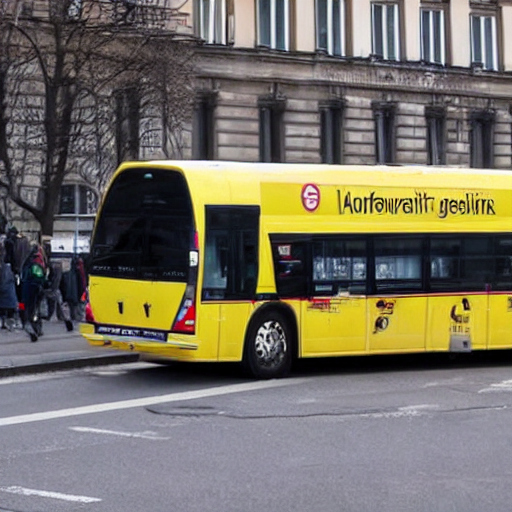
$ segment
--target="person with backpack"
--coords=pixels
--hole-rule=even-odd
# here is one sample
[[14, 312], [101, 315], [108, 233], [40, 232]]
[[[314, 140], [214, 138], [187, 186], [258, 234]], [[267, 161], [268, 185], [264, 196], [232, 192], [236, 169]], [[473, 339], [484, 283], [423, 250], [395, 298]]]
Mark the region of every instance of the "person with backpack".
[[44, 287], [46, 282], [47, 272], [47, 263], [43, 248], [38, 243], [32, 243], [31, 250], [22, 267], [21, 275], [22, 287], [23, 320], [24, 328], [29, 335], [32, 342], [36, 342], [42, 334], [42, 320], [39, 313], [39, 309], [40, 303], [44, 295]]

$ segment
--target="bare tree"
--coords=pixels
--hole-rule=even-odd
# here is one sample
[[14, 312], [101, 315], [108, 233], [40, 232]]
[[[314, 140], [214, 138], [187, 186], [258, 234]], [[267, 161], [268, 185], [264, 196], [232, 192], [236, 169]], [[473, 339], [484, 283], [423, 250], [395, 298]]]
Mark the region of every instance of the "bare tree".
[[183, 139], [184, 125], [190, 121], [194, 98], [193, 87], [194, 68], [193, 47], [189, 46], [168, 45], [164, 39], [155, 39], [150, 50], [154, 57], [146, 60], [147, 64], [143, 75], [147, 78], [142, 84], [143, 109], [150, 108], [156, 109], [159, 113], [161, 130], [161, 149], [166, 158], [183, 158], [184, 141]]
[[[164, 153], [178, 155], [181, 149], [179, 132], [186, 120], [191, 96], [192, 52], [187, 43], [176, 39], [166, 25], [165, 0], [156, 0], [143, 11], [132, 2], [115, 2], [108, 0], [0, 0], [0, 187], [15, 204], [32, 214], [39, 224], [43, 235], [52, 235], [61, 186], [71, 171], [82, 177], [100, 191], [116, 165], [123, 148], [116, 147], [115, 135], [122, 127], [117, 126], [114, 90], [126, 90], [126, 84], [137, 91], [140, 108], [161, 105], [162, 149]], [[138, 141], [134, 140], [126, 156], [135, 157]]]

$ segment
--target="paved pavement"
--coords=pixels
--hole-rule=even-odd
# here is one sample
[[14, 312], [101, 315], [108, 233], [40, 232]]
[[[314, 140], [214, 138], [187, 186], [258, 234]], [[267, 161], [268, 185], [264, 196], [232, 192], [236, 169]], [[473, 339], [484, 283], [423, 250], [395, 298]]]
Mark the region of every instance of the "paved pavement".
[[43, 322], [43, 334], [37, 342], [31, 342], [28, 334], [23, 329], [15, 329], [11, 332], [4, 330], [0, 330], [0, 377], [81, 367], [131, 362], [138, 361], [138, 355], [130, 352], [123, 352], [115, 350], [106, 350], [89, 346], [86, 341], [78, 332], [78, 325], [75, 323], [75, 331], [67, 332], [64, 323], [54, 320]]

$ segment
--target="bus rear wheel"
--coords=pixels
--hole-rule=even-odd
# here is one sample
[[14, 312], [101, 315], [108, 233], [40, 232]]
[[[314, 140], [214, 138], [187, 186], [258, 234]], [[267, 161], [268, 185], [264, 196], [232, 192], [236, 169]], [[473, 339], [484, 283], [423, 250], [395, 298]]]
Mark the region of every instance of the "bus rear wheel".
[[290, 371], [292, 359], [292, 339], [291, 330], [288, 322], [282, 314], [276, 311], [269, 311], [262, 314], [251, 326], [249, 330], [245, 345], [244, 364], [247, 370], [256, 378], [266, 379], [283, 377]]

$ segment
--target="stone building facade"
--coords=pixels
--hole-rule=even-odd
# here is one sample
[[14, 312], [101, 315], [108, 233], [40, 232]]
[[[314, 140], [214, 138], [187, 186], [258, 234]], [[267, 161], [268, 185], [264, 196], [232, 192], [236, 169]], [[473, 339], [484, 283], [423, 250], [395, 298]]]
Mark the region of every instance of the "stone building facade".
[[[362, 164], [433, 164], [504, 169], [512, 168], [512, 31], [512, 2], [506, 0], [163, 0], [169, 3], [176, 21], [170, 29], [196, 35], [195, 100], [190, 120], [179, 135], [181, 143], [179, 158], [257, 161]], [[158, 108], [138, 112], [139, 159], [168, 157], [163, 148]], [[59, 216], [55, 231], [70, 234], [78, 222], [85, 237], [90, 230], [94, 211], [83, 215]], [[143, 15], [152, 2], [133, 0], [133, 19]], [[75, 201], [79, 201], [80, 189], [75, 187]]]
[[[212, 130], [201, 135], [211, 137], [212, 157], [223, 160], [270, 160], [290, 162], [329, 162], [349, 164], [439, 164], [507, 169], [512, 166], [511, 107], [512, 35], [507, 33], [506, 26], [512, 19], [512, 4], [507, 1], [483, 1], [453, 0], [449, 1], [293, 0], [238, 0], [226, 20], [226, 36], [217, 40], [228, 44], [205, 44], [200, 48], [199, 83], [204, 97], [208, 91], [215, 100], [210, 112]], [[199, 115], [193, 132], [198, 139], [205, 124]], [[200, 145], [192, 150], [192, 157], [207, 157]], [[196, 33], [207, 41], [207, 35], [196, 28]], [[229, 3], [211, 1], [229, 8]], [[270, 22], [265, 26], [265, 15], [270, 15]]]

